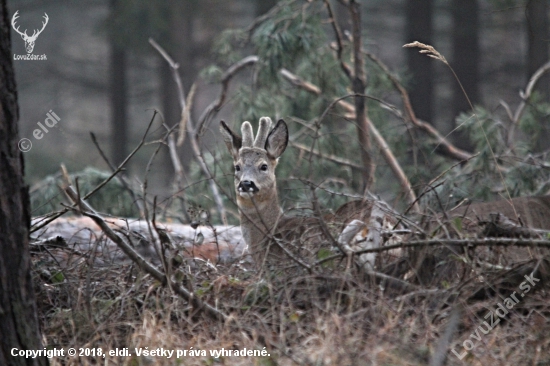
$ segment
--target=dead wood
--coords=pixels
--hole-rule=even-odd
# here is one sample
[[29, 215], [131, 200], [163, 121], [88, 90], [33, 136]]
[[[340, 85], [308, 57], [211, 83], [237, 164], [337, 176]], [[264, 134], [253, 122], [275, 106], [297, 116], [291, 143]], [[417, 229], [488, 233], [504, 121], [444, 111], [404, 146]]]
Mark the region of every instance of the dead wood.
[[74, 202], [77, 207], [79, 212], [84, 215], [91, 218], [112, 241], [143, 270], [165, 285], [169, 285], [169, 288], [173, 290], [177, 295], [190, 302], [196, 308], [203, 311], [212, 317], [218, 320], [223, 320], [227, 319], [227, 315], [209, 304], [204, 302], [190, 290], [168, 278], [167, 275], [159, 270], [136, 251], [123, 235], [119, 235], [109, 227], [103, 218], [92, 209], [86, 202], [82, 201], [75, 191], [69, 186], [64, 189]]
[[[174, 223], [160, 223], [159, 227], [163, 228], [173, 241], [183, 252], [185, 256], [192, 258], [198, 258], [215, 263], [229, 263], [244, 258], [246, 250], [239, 228], [234, 226], [217, 226], [213, 227], [189, 225]], [[102, 230], [93, 220], [87, 217], [68, 217], [55, 219], [45, 227], [34, 234], [35, 245], [59, 245], [60, 240], [64, 242], [64, 246], [85, 254], [93, 247], [94, 238], [102, 237]], [[104, 218], [105, 223], [113, 230], [125, 234], [133, 244], [135, 249], [143, 256], [157, 263], [159, 259], [152, 245], [150, 235], [145, 220], [116, 218]], [[98, 258], [98, 264], [106, 264], [115, 262], [124, 262], [127, 258], [118, 248], [110, 238], [105, 238], [104, 244], [99, 249], [101, 254]], [[215, 236], [212, 229], [216, 230]]]

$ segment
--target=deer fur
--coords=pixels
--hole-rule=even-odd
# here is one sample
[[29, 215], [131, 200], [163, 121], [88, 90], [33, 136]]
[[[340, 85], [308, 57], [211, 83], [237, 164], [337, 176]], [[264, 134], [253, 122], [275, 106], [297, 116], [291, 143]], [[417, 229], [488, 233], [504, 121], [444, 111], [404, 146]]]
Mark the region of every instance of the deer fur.
[[254, 139], [252, 127], [249, 122], [244, 122], [241, 127], [242, 138], [235, 133], [222, 120], [220, 129], [227, 147], [233, 158], [235, 171], [234, 180], [238, 207], [240, 214], [242, 235], [256, 263], [260, 264], [266, 256], [270, 255], [269, 250], [272, 250], [271, 256], [280, 255], [280, 249], [275, 246], [271, 248], [265, 238], [273, 234], [283, 215], [278, 200], [275, 171], [279, 158], [287, 147], [289, 135], [287, 125], [281, 118], [271, 131], [272, 120], [268, 117], [261, 117], [258, 132]]
[[[366, 224], [372, 218], [370, 213], [377, 212], [379, 217], [382, 212], [373, 209], [374, 201], [368, 200], [351, 201], [339, 208], [335, 214], [312, 217], [289, 216], [284, 215], [278, 201], [275, 172], [278, 160], [288, 145], [289, 132], [285, 122], [280, 119], [272, 130], [272, 120], [267, 117], [261, 117], [259, 124], [258, 134], [254, 136], [251, 124], [245, 121], [241, 127], [242, 137], [231, 130], [225, 122], [221, 122], [220, 129], [227, 147], [233, 158], [235, 172], [234, 181], [243, 237], [258, 269], [267, 264], [270, 269], [290, 269], [298, 261], [302, 261], [302, 268], [311, 259], [318, 259], [322, 249], [332, 250], [336, 243], [345, 253], [347, 249], [366, 249], [365, 245], [378, 246], [382, 240], [365, 240], [368, 231], [374, 234], [373, 228]], [[367, 271], [373, 268], [376, 255], [365, 254], [358, 257], [358, 264]], [[354, 230], [353, 238], [341, 243], [341, 237], [336, 238], [348, 224], [354, 226], [347, 229]], [[390, 215], [382, 215], [377, 230], [389, 224]], [[396, 222], [388, 226], [393, 227]], [[292, 271], [286, 273], [297, 273]]]

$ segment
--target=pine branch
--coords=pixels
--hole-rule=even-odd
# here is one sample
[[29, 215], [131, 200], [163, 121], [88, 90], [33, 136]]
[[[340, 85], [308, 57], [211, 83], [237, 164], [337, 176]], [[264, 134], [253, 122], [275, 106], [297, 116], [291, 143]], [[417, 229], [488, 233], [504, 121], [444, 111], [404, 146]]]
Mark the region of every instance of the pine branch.
[[[411, 184], [400, 165], [388, 144], [371, 120], [367, 117], [366, 119], [367, 125], [383, 156], [385, 160], [398, 180], [407, 198], [407, 202], [412, 205], [415, 211], [419, 212], [420, 208], [419, 208], [415, 194]], [[303, 80], [286, 69], [282, 69], [280, 72], [282, 76], [294, 85], [315, 95], [321, 95], [322, 91], [318, 86]], [[341, 98], [335, 102], [348, 113], [348, 116], [355, 116], [355, 107]]]

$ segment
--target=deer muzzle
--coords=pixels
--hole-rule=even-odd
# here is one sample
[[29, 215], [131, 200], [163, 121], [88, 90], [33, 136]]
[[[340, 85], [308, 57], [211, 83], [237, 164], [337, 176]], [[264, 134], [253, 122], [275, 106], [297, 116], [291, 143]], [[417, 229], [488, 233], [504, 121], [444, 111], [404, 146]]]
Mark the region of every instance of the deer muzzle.
[[246, 193], [255, 193], [259, 191], [259, 190], [253, 181], [248, 180], [244, 180], [239, 183], [237, 188], [239, 192]]

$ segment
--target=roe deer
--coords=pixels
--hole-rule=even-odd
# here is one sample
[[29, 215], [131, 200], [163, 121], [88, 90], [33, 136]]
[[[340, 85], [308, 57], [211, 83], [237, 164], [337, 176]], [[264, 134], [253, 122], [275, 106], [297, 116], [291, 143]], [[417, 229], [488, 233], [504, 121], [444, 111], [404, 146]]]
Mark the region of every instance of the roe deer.
[[271, 247], [272, 253], [269, 255], [269, 246], [265, 238], [273, 233], [282, 216], [282, 210], [279, 205], [276, 185], [275, 170], [279, 158], [287, 147], [289, 134], [286, 124], [281, 118], [270, 133], [272, 121], [267, 117], [262, 117], [255, 140], [250, 122], [244, 122], [241, 127], [242, 138], [236, 134], [222, 121], [220, 129], [228, 149], [233, 157], [235, 173], [234, 178], [238, 206], [240, 214], [242, 235], [257, 265], [261, 263], [265, 256], [272, 256], [280, 252], [276, 249]]
[[[380, 227], [387, 224], [387, 216], [370, 201], [351, 201], [339, 208], [334, 215], [327, 215], [323, 217], [292, 217], [284, 215], [278, 201], [275, 172], [278, 160], [287, 147], [289, 135], [287, 125], [281, 118], [270, 132], [272, 122], [269, 117], [261, 117], [259, 125], [259, 129], [255, 139], [250, 122], [244, 122], [241, 127], [242, 137], [233, 132], [222, 120], [220, 129], [227, 147], [233, 158], [235, 171], [234, 180], [238, 206], [240, 214], [242, 235], [258, 268], [266, 262], [271, 269], [275, 263], [280, 265], [300, 261], [306, 258], [319, 258], [322, 249], [332, 250], [337, 243], [334, 238], [348, 223], [353, 226], [344, 231], [348, 238], [341, 247], [350, 243], [351, 238], [361, 242], [358, 247], [366, 249], [365, 245], [379, 245], [380, 239], [366, 239], [367, 232], [373, 233], [374, 229], [365, 223], [376, 214], [378, 219], [369, 221]], [[374, 265], [375, 254], [359, 255], [358, 262], [366, 268]], [[330, 228], [337, 230], [335, 236], [326, 229]], [[353, 236], [363, 235], [362, 240]], [[307, 264], [307, 259], [301, 265]]]

